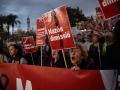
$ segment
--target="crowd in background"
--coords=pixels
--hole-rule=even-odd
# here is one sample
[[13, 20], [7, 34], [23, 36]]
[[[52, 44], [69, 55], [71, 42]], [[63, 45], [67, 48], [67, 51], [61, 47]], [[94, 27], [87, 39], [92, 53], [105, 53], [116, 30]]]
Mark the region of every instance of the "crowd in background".
[[[87, 37], [87, 39], [85, 39], [79, 32], [75, 37], [75, 41], [76, 47], [74, 48], [68, 49], [64, 49], [65, 58], [64, 59], [62, 50], [57, 50], [55, 51], [51, 50], [50, 43], [48, 39], [49, 38], [46, 38], [45, 43], [46, 44], [42, 49], [42, 55], [41, 52], [40, 47], [36, 47], [36, 52], [32, 53], [32, 55], [30, 54], [25, 54], [21, 44], [20, 45], [16, 44], [12, 44], [8, 46], [1, 43], [0, 44], [0, 63], [6, 63], [25, 64], [36, 65], [41, 66], [39, 65], [45, 66], [63, 68], [70, 68], [74, 70], [87, 69], [111, 69], [120, 68], [120, 46], [120, 19], [116, 24], [114, 29], [111, 31], [106, 31], [108, 32], [101, 33], [95, 30], [91, 31]], [[41, 54], [42, 56], [42, 65], [41, 62]], [[65, 63], [66, 60], [66, 64]], [[65, 65], [67, 64], [67, 66]]]

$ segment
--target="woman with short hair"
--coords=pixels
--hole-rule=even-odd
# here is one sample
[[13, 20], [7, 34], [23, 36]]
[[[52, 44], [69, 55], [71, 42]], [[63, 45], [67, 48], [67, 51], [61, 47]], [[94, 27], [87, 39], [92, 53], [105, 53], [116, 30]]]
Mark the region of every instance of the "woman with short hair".
[[70, 56], [71, 57], [71, 61], [73, 65], [71, 68], [73, 70], [87, 69], [94, 69], [94, 62], [88, 59], [87, 55], [85, 51], [81, 45], [76, 45], [76, 47], [72, 49]]

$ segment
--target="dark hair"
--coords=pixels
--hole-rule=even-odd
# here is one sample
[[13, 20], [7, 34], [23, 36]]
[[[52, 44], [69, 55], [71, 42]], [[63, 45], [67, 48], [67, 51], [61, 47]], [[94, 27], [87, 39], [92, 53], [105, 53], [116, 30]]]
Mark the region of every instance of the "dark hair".
[[115, 25], [114, 31], [120, 31], [120, 21], [119, 19]]
[[3, 54], [3, 47], [0, 47], [0, 54]]
[[115, 25], [115, 27], [113, 31], [113, 38], [114, 42], [119, 42], [120, 44], [120, 19]]
[[63, 55], [61, 50], [60, 50], [57, 52], [59, 56], [60, 57], [56, 60], [58, 61], [54, 63], [55, 58], [54, 60], [54, 58], [51, 59], [51, 63], [52, 67], [56, 67], [63, 68], [65, 67]]
[[[8, 47], [12, 47], [11, 46], [15, 48], [16, 50], [17, 48], [17, 52], [16, 56], [19, 60], [23, 55], [21, 47], [16, 44], [12, 44]], [[11, 56], [11, 58], [12, 58], [12, 57]]]
[[19, 49], [18, 45], [14, 44], [10, 44], [12, 45], [9, 45], [9, 47], [13, 46], [15, 49]]
[[[7, 86], [8, 88], [9, 83], [9, 79], [7, 75], [3, 74], [0, 76], [0, 90], [6, 90]], [[1, 81], [3, 77], [6, 78], [6, 82], [4, 86], [3, 86]]]
[[82, 34], [78, 33], [77, 36]]
[[1, 40], [0, 41], [0, 53], [3, 54], [3, 44]]

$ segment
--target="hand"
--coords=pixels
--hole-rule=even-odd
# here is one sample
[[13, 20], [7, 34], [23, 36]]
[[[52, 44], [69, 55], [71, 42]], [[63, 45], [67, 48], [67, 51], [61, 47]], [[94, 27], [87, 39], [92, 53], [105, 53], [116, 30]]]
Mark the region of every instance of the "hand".
[[80, 70], [81, 69], [77, 66], [74, 66], [70, 69], [76, 71]]

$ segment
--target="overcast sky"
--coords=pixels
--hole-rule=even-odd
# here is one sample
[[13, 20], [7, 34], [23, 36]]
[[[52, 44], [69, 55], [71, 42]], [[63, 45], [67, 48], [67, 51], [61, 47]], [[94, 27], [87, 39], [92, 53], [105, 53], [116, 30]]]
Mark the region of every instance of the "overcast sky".
[[42, 14], [48, 11], [53, 8], [55, 8], [62, 5], [66, 5], [72, 7], [77, 7], [77, 6], [81, 9], [82, 9], [84, 14], [87, 16], [91, 15], [95, 15], [95, 7], [99, 6], [98, 1], [96, 0], [0, 0], [0, 14], [6, 15], [4, 14], [10, 14], [10, 13], [18, 15], [18, 18], [22, 23], [21, 27], [23, 28], [27, 28], [26, 19], [29, 16], [31, 20], [31, 27], [34, 27], [35, 29], [35, 22], [36, 18], [40, 17]]

